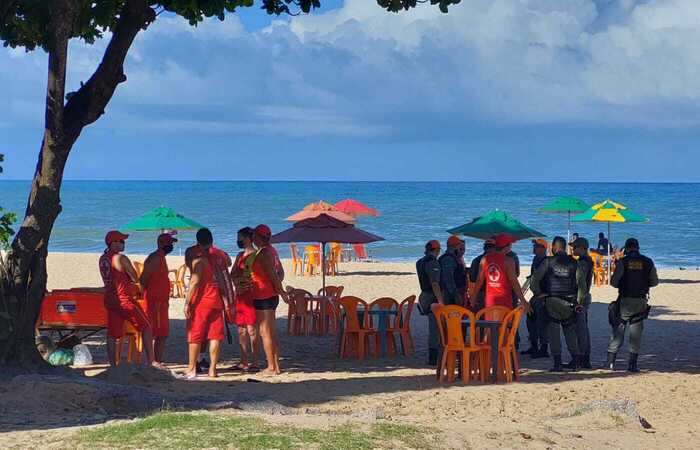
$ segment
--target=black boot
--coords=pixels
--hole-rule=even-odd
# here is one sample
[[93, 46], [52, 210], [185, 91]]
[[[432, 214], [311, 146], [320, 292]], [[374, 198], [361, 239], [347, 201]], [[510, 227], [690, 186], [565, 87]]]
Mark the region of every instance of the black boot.
[[637, 366], [638, 354], [636, 353], [630, 353], [628, 368], [628, 372], [632, 372], [635, 373], [639, 372], [639, 370]]
[[606, 363], [601, 367], [604, 369], [613, 371], [616, 358], [616, 353], [608, 352], [607, 355], [607, 359]]
[[572, 360], [568, 363], [564, 365], [563, 366], [564, 369], [567, 369], [573, 372], [576, 372], [580, 367], [580, 359], [581, 359], [580, 355], [572, 355]]
[[563, 372], [563, 369], [561, 356], [553, 356], [553, 367], [548, 371], [553, 372]]
[[592, 369], [592, 366], [590, 360], [590, 354], [584, 354], [586, 355], [582, 355], [581, 362], [581, 368], [588, 369]]
[[431, 366], [437, 366], [438, 353], [438, 349], [429, 349], [428, 356], [428, 365]]
[[531, 355], [532, 359], [547, 358], [549, 357], [549, 354], [547, 350], [547, 345], [545, 345], [541, 347], [536, 352]]

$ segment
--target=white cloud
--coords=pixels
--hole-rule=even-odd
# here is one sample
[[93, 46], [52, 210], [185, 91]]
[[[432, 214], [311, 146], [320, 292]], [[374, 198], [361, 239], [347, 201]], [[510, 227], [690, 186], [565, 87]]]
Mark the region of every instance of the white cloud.
[[[195, 29], [179, 18], [160, 17], [136, 42], [127, 65], [128, 82], [120, 87], [110, 107], [112, 121], [101, 121], [99, 127], [139, 129], [139, 120], [167, 129], [236, 132], [363, 137], [409, 135], [417, 129], [433, 130], [434, 135], [456, 133], [473, 124], [522, 124], [555, 123], [634, 127], [696, 127], [700, 122], [700, 40], [700, 2], [693, 0], [471, 0], [455, 5], [446, 16], [427, 4], [400, 15], [383, 12], [373, 1], [347, 0], [342, 8], [322, 14], [276, 21], [261, 31], [248, 33], [235, 15], [222, 22], [210, 19]], [[7, 59], [0, 56], [0, 68], [12, 64], [21, 75], [20, 88], [8, 94], [14, 102], [40, 101], [43, 87], [44, 54], [27, 57], [12, 51]], [[72, 66], [69, 81], [73, 89], [95, 69], [105, 42], [91, 48], [71, 46]], [[0, 86], [8, 77], [0, 70]]]

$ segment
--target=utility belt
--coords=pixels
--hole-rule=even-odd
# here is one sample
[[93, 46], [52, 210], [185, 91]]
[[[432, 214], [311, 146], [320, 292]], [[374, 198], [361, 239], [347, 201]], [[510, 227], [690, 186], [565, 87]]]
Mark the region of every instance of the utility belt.
[[635, 324], [647, 319], [651, 311], [651, 307], [648, 303], [642, 312], [632, 315], [628, 320], [624, 320], [621, 315], [620, 304], [622, 296], [614, 301], [609, 304], [608, 309], [608, 317], [610, 325], [614, 327], [617, 327], [624, 324]]
[[[576, 299], [577, 299], [576, 295], [567, 295], [563, 296], [551, 295], [545, 298], [545, 310], [551, 322], [559, 324], [563, 326], [567, 326], [572, 325], [576, 323], [576, 311], [575, 313]], [[560, 299], [567, 303], [567, 306], [571, 308], [571, 314], [566, 318], [562, 319], [553, 317], [548, 308], [546, 308], [547, 302], [554, 298]]]

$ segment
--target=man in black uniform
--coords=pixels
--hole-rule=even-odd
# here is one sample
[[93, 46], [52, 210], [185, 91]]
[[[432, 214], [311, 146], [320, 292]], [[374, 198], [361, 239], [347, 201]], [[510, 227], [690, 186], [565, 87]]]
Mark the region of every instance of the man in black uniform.
[[431, 304], [436, 303], [445, 304], [440, 286], [440, 265], [437, 258], [440, 253], [440, 243], [434, 239], [425, 244], [425, 256], [416, 262], [416, 269], [421, 291], [418, 301], [418, 306], [421, 314], [427, 316], [428, 320], [428, 365], [435, 366], [437, 362], [440, 344], [438, 332], [437, 323], [431, 309]]
[[[576, 332], [579, 349], [581, 355], [581, 366], [588, 369], [592, 368], [590, 361], [591, 344], [588, 323], [588, 313], [592, 300], [590, 292], [593, 278], [593, 262], [588, 253], [589, 243], [586, 238], [578, 238], [570, 244], [573, 251], [573, 255], [578, 258], [577, 263], [586, 283], [586, 294], [583, 301], [583, 312], [576, 315]], [[571, 361], [566, 367], [573, 368], [575, 361]]]
[[464, 241], [457, 236], [452, 235], [447, 241], [447, 249], [438, 259], [440, 266], [440, 287], [443, 295], [444, 303], [448, 305], [454, 304], [463, 306], [465, 298], [467, 279], [466, 269], [463, 258]]
[[[530, 355], [533, 359], [538, 358], [545, 358], [549, 356], [548, 351], [548, 317], [544, 307], [544, 298], [536, 298], [531, 303], [531, 312], [527, 315], [526, 324], [531, 347], [527, 350], [520, 353]], [[536, 239], [532, 240], [533, 246], [533, 259], [529, 279], [530, 284], [533, 275], [542, 262], [548, 257], [546, 255], [548, 244], [544, 239]]]
[[659, 285], [658, 275], [653, 261], [649, 258], [640, 254], [638, 240], [630, 237], [625, 244], [625, 257], [617, 263], [610, 283], [619, 290], [618, 303], [619, 310], [618, 323], [612, 326], [612, 334], [608, 349], [606, 368], [613, 370], [617, 353], [623, 343], [626, 328], [629, 328], [630, 334], [629, 340], [630, 354], [628, 366], [628, 372], [638, 372], [637, 361], [640, 350], [643, 327], [643, 321], [649, 314], [648, 299], [650, 288]]
[[547, 258], [538, 268], [532, 278], [531, 288], [536, 297], [544, 297], [546, 310], [550, 318], [549, 331], [549, 341], [553, 362], [552, 372], [559, 372], [563, 371], [561, 356], [561, 344], [560, 327], [563, 329], [567, 346], [574, 360], [574, 371], [579, 367], [581, 358], [576, 335], [576, 315], [582, 313], [586, 290], [585, 278], [575, 259], [566, 253], [567, 242], [563, 237], [557, 236], [552, 243], [553, 256]]

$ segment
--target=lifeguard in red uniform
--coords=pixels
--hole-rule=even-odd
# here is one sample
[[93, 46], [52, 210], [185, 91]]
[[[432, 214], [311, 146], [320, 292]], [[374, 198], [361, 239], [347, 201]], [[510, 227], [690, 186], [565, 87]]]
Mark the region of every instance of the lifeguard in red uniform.
[[173, 251], [174, 244], [177, 240], [171, 234], [163, 233], [157, 239], [158, 249], [149, 255], [144, 262], [144, 268], [140, 280], [141, 285], [144, 290], [144, 296], [146, 303], [146, 313], [151, 324], [154, 341], [154, 353], [155, 361], [162, 363], [166, 345], [166, 340], [169, 334], [169, 310], [170, 284], [166, 255]]
[[136, 272], [128, 258], [122, 254], [128, 235], [112, 229], [105, 237], [106, 250], [99, 260], [99, 270], [105, 286], [104, 302], [107, 313], [107, 348], [108, 358], [111, 366], [116, 366], [116, 339], [123, 337], [123, 331], [125, 320], [132, 324], [135, 330], [141, 333], [146, 357], [146, 364], [160, 365], [154, 362], [153, 341], [151, 326], [144, 312], [134, 299], [135, 284], [138, 278]]

